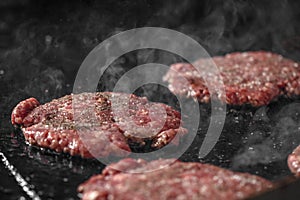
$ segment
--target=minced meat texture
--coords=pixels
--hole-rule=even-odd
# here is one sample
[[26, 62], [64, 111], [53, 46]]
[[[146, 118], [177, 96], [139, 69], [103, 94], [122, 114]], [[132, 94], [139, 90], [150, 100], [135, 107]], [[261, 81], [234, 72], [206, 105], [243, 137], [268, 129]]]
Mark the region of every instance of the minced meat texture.
[[[130, 145], [138, 145], [142, 148], [146, 140], [151, 143], [151, 146], [154, 150], [160, 148], [171, 142], [179, 142], [173, 139], [178, 134], [184, 134], [188, 131], [181, 126], [181, 114], [165, 104], [150, 102], [144, 97], [138, 97], [132, 94], [128, 94], [105, 92], [101, 93], [89, 93], [73, 94], [65, 96], [42, 105], [34, 98], [30, 98], [21, 102], [14, 108], [11, 118], [12, 124], [16, 125], [20, 125], [26, 139], [30, 144], [38, 146], [52, 149], [58, 152], [66, 152], [72, 155], [79, 155], [83, 157], [105, 157], [110, 155], [119, 156], [127, 155], [131, 151]], [[164, 124], [160, 125], [162, 120], [159, 116], [151, 117], [150, 111], [156, 114], [162, 112], [162, 109], [165, 113], [165, 119]], [[132, 121], [128, 120], [124, 115], [128, 115]], [[112, 98], [114, 102], [113, 108], [111, 102]], [[74, 98], [76, 103], [72, 104]], [[126, 151], [120, 151], [121, 148]], [[76, 112], [75, 118], [73, 113]], [[125, 110], [121, 105], [125, 106]], [[92, 156], [90, 152], [94, 152]]]
[[[283, 95], [291, 96], [300, 94], [300, 69], [299, 64], [289, 59], [284, 58], [280, 55], [273, 53], [261, 51], [240, 53], [242, 52], [231, 53], [224, 56], [217, 56], [210, 59], [206, 58], [200, 59], [193, 64], [181, 63], [173, 64], [170, 69], [164, 77], [164, 80], [169, 82], [169, 89], [174, 93], [183, 96], [192, 97], [202, 102], [207, 103], [212, 98], [220, 99], [228, 104], [235, 105], [251, 104], [253, 106], [258, 106], [265, 105], [278, 96]], [[226, 95], [221, 95], [216, 92], [220, 84], [220, 80], [215, 74], [210, 74], [209, 69], [213, 69], [212, 60], [216, 65], [220, 72], [220, 76], [223, 80]], [[206, 81], [212, 84], [211, 95], [203, 78], [206, 77]], [[193, 67], [197, 67], [200, 72]]]
[[292, 173], [293, 173], [298, 177], [300, 177], [300, 146], [298, 146], [288, 157], [288, 165]]
[[128, 158], [122, 160], [117, 163], [107, 166], [100, 175], [95, 175], [78, 187], [78, 191], [82, 193], [82, 200], [106, 200], [111, 199], [126, 200], [130, 199], [141, 200], [202, 200], [215, 200], [227, 200], [244, 199], [268, 190], [274, 187], [272, 183], [260, 177], [246, 173], [233, 172], [213, 165], [193, 162], [183, 162], [167, 159], [148, 162], [140, 159], [138, 160]]

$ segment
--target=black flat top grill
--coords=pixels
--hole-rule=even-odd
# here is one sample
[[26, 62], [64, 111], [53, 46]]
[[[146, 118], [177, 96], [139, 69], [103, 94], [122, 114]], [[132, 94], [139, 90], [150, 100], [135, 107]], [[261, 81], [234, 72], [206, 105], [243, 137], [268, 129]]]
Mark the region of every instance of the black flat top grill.
[[[197, 41], [212, 55], [223, 55], [230, 52], [263, 50], [281, 54], [296, 61], [300, 60], [299, 38], [300, 34], [300, 16], [299, 1], [295, 0], [282, 1], [278, 3], [273, 1], [215, 1], [181, 0], [175, 1], [146, 0], [142, 1], [118, 0], [101, 1], [85, 0], [69, 0], [52, 1], [28, 0], [24, 1], [14, 0], [1, 0], [0, 5], [0, 159], [0, 199], [61, 199], [68, 200], [80, 198], [76, 191], [78, 185], [95, 174], [99, 174], [105, 166], [96, 160], [79, 158], [27, 145], [21, 132], [13, 128], [10, 122], [10, 115], [13, 108], [19, 101], [33, 96], [43, 103], [72, 92], [72, 87], [78, 68], [86, 55], [99, 43], [120, 31], [141, 27], [154, 26], [168, 28], [179, 31], [192, 37]], [[200, 105], [200, 126], [193, 143], [179, 159], [188, 162], [205, 162], [236, 171], [248, 172], [279, 183], [283, 186], [254, 199], [300, 199], [300, 181], [295, 180], [289, 170], [286, 162], [288, 154], [300, 143], [300, 97], [280, 97], [267, 106], [255, 108], [249, 106], [235, 107], [228, 106], [226, 121], [221, 135], [213, 150], [203, 160], [198, 157], [199, 149], [209, 123], [209, 105]], [[131, 52], [114, 62], [98, 86], [99, 91], [111, 91], [118, 78], [132, 67], [146, 63], [159, 63], [167, 65], [183, 61], [179, 56], [164, 52], [156, 52], [151, 49]], [[150, 100], [164, 102], [176, 107], [166, 88], [148, 86], [136, 93], [141, 96], [147, 96]]]
[[[2, 128], [0, 136], [0, 158], [3, 162], [0, 164], [1, 182], [0, 193], [7, 199], [17, 199], [22, 196], [31, 199], [78, 199], [79, 197], [76, 191], [78, 185], [95, 174], [99, 174], [105, 166], [97, 160], [91, 159], [85, 159], [78, 157], [72, 157], [66, 154], [60, 154], [53, 151], [28, 145], [24, 139], [21, 131], [16, 129], [9, 125], [9, 117], [4, 117], [7, 123], [7, 128]], [[258, 175], [279, 183], [282, 187], [268, 193], [255, 198], [256, 199], [281, 199], [284, 195], [290, 199], [299, 197], [298, 191], [293, 189], [300, 186], [300, 181], [296, 181], [291, 174], [286, 163], [286, 158], [288, 154], [297, 145], [283, 144], [289, 151], [273, 150], [277, 152], [281, 153], [281, 157], [274, 158], [273, 161], [265, 162], [264, 160], [267, 154], [253, 156], [250, 161], [238, 161], [237, 158], [242, 159], [249, 154], [249, 146], [257, 145], [262, 148], [268, 149], [268, 138], [275, 134], [273, 130], [268, 130], [272, 133], [263, 137], [259, 143], [255, 142], [253, 143], [250, 132], [267, 127], [279, 120], [277, 117], [282, 108], [298, 101], [297, 99], [291, 100], [284, 98], [280, 98], [279, 100], [272, 103], [267, 107], [269, 111], [265, 113], [256, 108], [246, 107], [240, 108], [228, 107], [227, 116], [224, 128], [218, 142], [209, 155], [199, 160], [198, 156], [199, 148], [203, 138], [203, 132], [208, 124], [205, 115], [205, 111], [208, 105], [201, 105], [200, 110], [202, 111], [201, 124], [199, 128], [198, 133], [194, 141], [187, 151], [179, 159], [183, 161], [203, 162], [212, 164], [237, 171], [247, 172]], [[252, 120], [256, 118], [263, 117], [267, 113], [269, 121], [267, 122], [262, 119]]]

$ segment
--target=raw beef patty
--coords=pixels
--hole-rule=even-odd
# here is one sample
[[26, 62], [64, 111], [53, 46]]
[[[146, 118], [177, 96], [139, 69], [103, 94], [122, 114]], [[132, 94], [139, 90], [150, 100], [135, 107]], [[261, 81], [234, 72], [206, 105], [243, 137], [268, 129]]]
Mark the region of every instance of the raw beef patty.
[[[187, 130], [181, 126], [181, 114], [165, 104], [150, 102], [145, 97], [140, 97], [130, 94], [104, 92], [102, 93], [91, 93], [71, 94], [42, 105], [34, 98], [30, 98], [21, 102], [14, 108], [11, 118], [12, 124], [16, 125], [20, 125], [26, 139], [30, 144], [38, 146], [52, 149], [58, 152], [66, 152], [72, 155], [79, 155], [83, 157], [105, 157], [110, 155], [121, 156], [126, 155], [131, 151], [130, 145], [140, 146], [141, 148], [150, 142], [151, 148], [157, 149], [162, 147], [171, 142], [177, 133], [181, 135], [187, 133]], [[73, 105], [72, 101], [74, 98], [76, 103]], [[93, 151], [93, 156], [89, 153]], [[163, 119], [159, 116], [165, 116]], [[126, 151], [120, 151], [121, 148]], [[114, 103], [112, 107], [112, 99]]]
[[[218, 167], [212, 165], [193, 162], [184, 162], [176, 161], [172, 163], [169, 159], [147, 162], [143, 160], [136, 160], [127, 158], [106, 167], [100, 175], [95, 175], [78, 187], [78, 191], [83, 193], [82, 200], [99, 200], [114, 199], [123, 200], [127, 199], [146, 200], [171, 200], [175, 199], [180, 200], [208, 200], [206, 199], [227, 200], [244, 199], [267, 190], [273, 187], [272, 183], [260, 177], [246, 173], [242, 173], [234, 172]], [[158, 170], [151, 171], [154, 167]]]
[[[209, 102], [211, 98], [220, 99], [228, 104], [235, 105], [250, 104], [253, 106], [258, 106], [265, 105], [278, 96], [283, 95], [291, 96], [300, 94], [300, 68], [299, 64], [289, 59], [284, 58], [280, 55], [273, 53], [261, 51], [256, 52], [232, 53], [222, 56], [217, 56], [210, 59], [207, 58], [201, 59], [192, 64], [182, 63], [173, 64], [163, 79], [169, 83], [169, 88], [174, 94], [194, 98], [205, 103]], [[224, 84], [225, 96], [217, 92], [220, 85], [220, 76]], [[215, 74], [211, 72], [213, 60], [219, 70], [219, 78]], [[211, 86], [210, 92], [203, 78], [204, 76], [206, 80]], [[197, 67], [198, 71], [193, 67]]]

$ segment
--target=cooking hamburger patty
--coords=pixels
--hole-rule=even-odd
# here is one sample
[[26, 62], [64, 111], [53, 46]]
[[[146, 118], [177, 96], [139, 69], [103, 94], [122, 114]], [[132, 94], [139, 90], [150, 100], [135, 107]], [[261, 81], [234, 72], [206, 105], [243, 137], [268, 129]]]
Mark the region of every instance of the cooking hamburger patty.
[[[164, 80], [169, 82], [169, 89], [174, 93], [180, 95], [194, 98], [205, 103], [209, 102], [211, 98], [215, 98], [220, 99], [228, 104], [236, 105], [249, 104], [256, 106], [266, 105], [273, 99], [278, 96], [284, 94], [288, 96], [296, 95], [300, 95], [300, 77], [299, 64], [289, 59], [284, 58], [280, 55], [273, 53], [261, 51], [256, 52], [232, 53], [222, 56], [213, 57], [212, 60], [218, 68], [221, 76], [223, 80], [226, 96], [218, 94], [215, 92], [220, 84], [218, 78], [209, 72], [213, 67], [210, 59], [200, 59], [193, 64], [198, 67], [198, 72], [191, 64], [183, 63], [173, 64], [170, 69], [164, 77]], [[213, 85], [211, 95], [202, 77], [206, 77], [206, 81]]]
[[[95, 175], [78, 187], [78, 191], [83, 193], [82, 200], [94, 200], [115, 199], [122, 200], [129, 199], [144, 200], [189, 199], [193, 199], [197, 200], [202, 199], [232, 199], [243, 199], [269, 189], [273, 187], [272, 183], [260, 177], [246, 173], [242, 173], [234, 172], [211, 165], [198, 163], [176, 161], [170, 165], [170, 160], [157, 160], [149, 162], [127, 158], [122, 160], [117, 163], [107, 166], [100, 175]], [[159, 169], [152, 172], [153, 167]], [[150, 170], [151, 172], [143, 172]]]
[[[14, 108], [11, 118], [12, 124], [16, 125], [20, 125], [26, 140], [31, 144], [52, 149], [58, 152], [66, 152], [72, 155], [80, 155], [83, 157], [105, 157], [111, 155], [122, 156], [131, 151], [129, 145], [138, 145], [142, 148], [146, 145], [146, 141], [150, 141], [151, 147], [155, 149], [163, 147], [167, 144], [178, 134], [184, 134], [188, 131], [181, 126], [181, 114], [165, 104], [150, 102], [144, 97], [140, 97], [130, 94], [104, 92], [102, 93], [93, 93], [71, 94], [42, 105], [34, 98], [30, 98], [21, 102]], [[158, 115], [164, 110], [165, 121]], [[151, 116], [151, 112], [158, 116]], [[72, 104], [74, 98], [76, 103]], [[93, 151], [93, 156], [89, 153]], [[120, 151], [121, 148], [126, 151]], [[112, 99], [114, 103], [112, 107]]]
[[288, 165], [292, 173], [293, 173], [298, 177], [300, 177], [300, 144], [288, 157]]

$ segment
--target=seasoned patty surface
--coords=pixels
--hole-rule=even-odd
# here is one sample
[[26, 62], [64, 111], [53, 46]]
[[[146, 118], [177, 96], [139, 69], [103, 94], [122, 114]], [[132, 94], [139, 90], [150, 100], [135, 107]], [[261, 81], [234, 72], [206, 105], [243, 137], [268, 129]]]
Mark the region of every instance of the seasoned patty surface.
[[[157, 160], [149, 162], [142, 160], [136, 160], [128, 158], [122, 160], [117, 163], [107, 166], [100, 175], [95, 175], [78, 187], [78, 191], [83, 193], [82, 200], [89, 200], [115, 199], [122, 200], [128, 199], [145, 200], [156, 200], [179, 199], [183, 200], [216, 199], [220, 200], [223, 199], [243, 199], [272, 188], [272, 183], [264, 179], [257, 176], [244, 173], [234, 172], [211, 165], [191, 162], [188, 163], [184, 162], [176, 161], [169, 165], [170, 160]], [[159, 170], [151, 171], [154, 167]], [[144, 172], [149, 170], [152, 172]]]
[[288, 165], [292, 173], [293, 173], [298, 177], [300, 177], [300, 144], [288, 157]]
[[[197, 99], [201, 102], [207, 103], [212, 98], [220, 99], [228, 104], [236, 105], [249, 104], [256, 106], [266, 105], [273, 99], [280, 95], [284, 95], [291, 96], [300, 94], [300, 68], [299, 64], [289, 59], [284, 58], [280, 55], [273, 53], [261, 51], [256, 52], [232, 53], [222, 56], [217, 56], [210, 59], [200, 59], [193, 64], [181, 63], [173, 64], [170, 69], [164, 77], [164, 80], [169, 82], [169, 88], [173, 93]], [[225, 95], [216, 94], [220, 85], [220, 78], [214, 74], [210, 74], [209, 70], [213, 68], [212, 61], [216, 64], [224, 84]], [[203, 77], [213, 86], [209, 92]], [[197, 67], [198, 71], [193, 67]]]
[[137, 96], [130, 94], [104, 92], [102, 93], [85, 93], [68, 95], [50, 102], [42, 105], [34, 98], [30, 98], [21, 102], [14, 108], [11, 118], [12, 124], [20, 125], [26, 140], [31, 144], [52, 149], [58, 152], [66, 152], [72, 155], [79, 155], [83, 157], [105, 157], [111, 155], [120, 156], [127, 155], [130, 151], [130, 144], [142, 146], [146, 145], [145, 141], [150, 141], [151, 147], [155, 149], [160, 148], [172, 141], [176, 134], [184, 134], [188, 131], [181, 126], [181, 120], [180, 113], [165, 104], [149, 102], [146, 98]]

